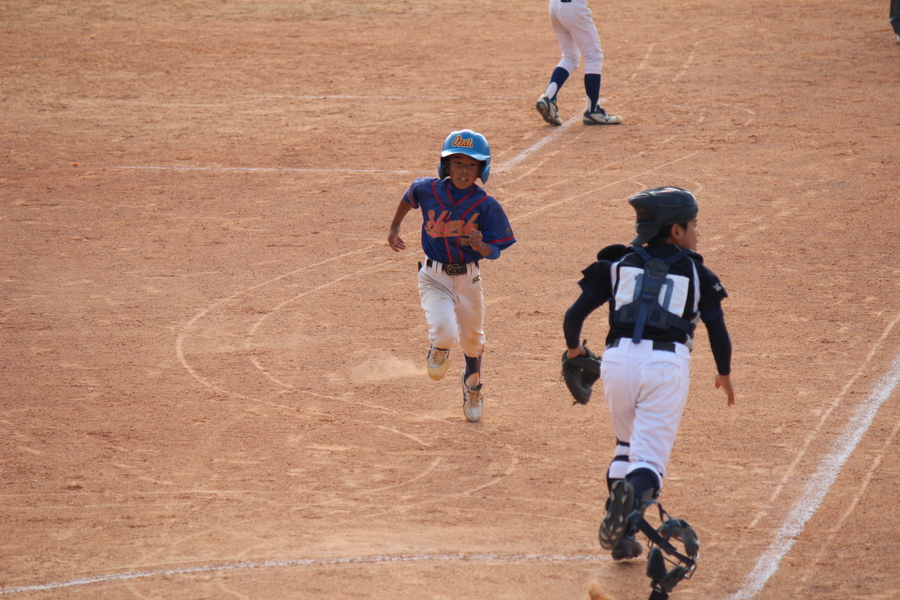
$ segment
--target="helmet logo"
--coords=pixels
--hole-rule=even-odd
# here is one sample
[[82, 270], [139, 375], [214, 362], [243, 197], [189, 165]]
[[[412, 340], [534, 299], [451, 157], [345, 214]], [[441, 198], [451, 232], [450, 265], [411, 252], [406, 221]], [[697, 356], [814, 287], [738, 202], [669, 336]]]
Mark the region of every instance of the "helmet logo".
[[451, 144], [452, 147], [459, 147], [473, 149], [474, 147], [474, 138], [465, 139], [461, 135], [457, 135], [453, 140]]

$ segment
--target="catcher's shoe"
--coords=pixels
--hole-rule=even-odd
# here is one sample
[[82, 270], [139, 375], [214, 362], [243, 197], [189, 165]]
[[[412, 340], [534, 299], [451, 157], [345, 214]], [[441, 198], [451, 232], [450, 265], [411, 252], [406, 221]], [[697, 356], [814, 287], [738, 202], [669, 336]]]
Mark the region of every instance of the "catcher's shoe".
[[630, 534], [623, 537], [611, 550], [611, 556], [614, 561], [619, 561], [629, 559], [637, 558], [642, 554], [643, 548], [641, 544], [636, 538], [635, 534]]
[[427, 359], [427, 367], [428, 375], [434, 380], [439, 380], [443, 378], [450, 364], [449, 354], [450, 350], [444, 350], [431, 346], [428, 352]]
[[563, 124], [559, 116], [556, 102], [545, 95], [541, 95], [536, 102], [536, 108], [546, 122], [552, 125], [559, 126]]
[[470, 388], [467, 384], [465, 370], [462, 371], [461, 377], [463, 392], [463, 406], [465, 415], [468, 421], [473, 422], [478, 422], [481, 418], [483, 407], [483, 397], [482, 393], [483, 383], [481, 382], [474, 388]]
[[586, 125], [621, 124], [623, 121], [622, 116], [608, 115], [603, 108], [599, 108], [596, 112], [585, 111], [583, 115], [583, 123]]
[[623, 479], [617, 481], [612, 485], [606, 507], [606, 514], [599, 528], [599, 542], [604, 549], [611, 550], [627, 535], [630, 526], [629, 515], [635, 508], [635, 491], [629, 482]]

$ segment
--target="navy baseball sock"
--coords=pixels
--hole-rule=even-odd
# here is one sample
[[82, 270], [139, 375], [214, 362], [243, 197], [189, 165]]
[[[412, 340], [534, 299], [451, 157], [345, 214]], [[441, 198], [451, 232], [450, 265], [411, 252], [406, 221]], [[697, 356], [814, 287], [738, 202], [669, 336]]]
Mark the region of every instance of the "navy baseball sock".
[[601, 74], [584, 74], [584, 80], [585, 90], [590, 103], [590, 112], [593, 113], [598, 112], [599, 108], [599, 102], [601, 83]]
[[472, 374], [481, 372], [482, 357], [481, 356], [473, 358], [466, 355], [465, 356], [466, 367], [465, 372], [465, 378], [468, 379]]
[[567, 80], [570, 74], [567, 70], [561, 67], [556, 67], [552, 73], [550, 83], [548, 86], [548, 92], [551, 91], [551, 86], [555, 84], [555, 89], [552, 90], [551, 100], [555, 102], [557, 98], [558, 91], [564, 84]]
[[657, 474], [649, 468], [639, 468], [627, 475], [626, 480], [634, 487], [636, 503], [640, 504], [657, 496], [659, 492]]

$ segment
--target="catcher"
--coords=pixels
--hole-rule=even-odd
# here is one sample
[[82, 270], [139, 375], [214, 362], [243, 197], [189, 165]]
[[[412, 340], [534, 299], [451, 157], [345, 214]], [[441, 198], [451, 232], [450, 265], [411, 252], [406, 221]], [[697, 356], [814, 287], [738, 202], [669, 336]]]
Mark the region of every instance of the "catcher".
[[[563, 327], [568, 350], [563, 354], [563, 375], [575, 401], [584, 404], [590, 399], [591, 386], [602, 376], [605, 395], [616, 439], [616, 449], [607, 473], [609, 496], [606, 513], [599, 530], [600, 546], [611, 551], [614, 561], [639, 557], [643, 550], [635, 535], [641, 524], [631, 516], [635, 508], [641, 512], [659, 496], [689, 390], [690, 361], [696, 322], [704, 321], [717, 368], [715, 387], [724, 389], [729, 407], [735, 400], [730, 378], [732, 347], [720, 302], [728, 296], [716, 275], [706, 267], [696, 250], [700, 233], [697, 225], [698, 205], [693, 193], [681, 188], [667, 187], [646, 190], [628, 199], [636, 214], [637, 234], [630, 246], [614, 245], [601, 249], [595, 262], [582, 272], [581, 293], [565, 314]], [[586, 316], [609, 302], [609, 330], [602, 362], [579, 340]]]

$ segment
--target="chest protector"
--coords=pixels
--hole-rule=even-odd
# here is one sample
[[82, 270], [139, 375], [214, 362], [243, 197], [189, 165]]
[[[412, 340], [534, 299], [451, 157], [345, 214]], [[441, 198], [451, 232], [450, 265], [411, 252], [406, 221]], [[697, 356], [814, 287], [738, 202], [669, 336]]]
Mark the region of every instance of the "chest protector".
[[678, 315], [667, 310], [659, 302], [660, 292], [665, 289], [666, 307], [672, 292], [672, 284], [666, 278], [670, 265], [691, 254], [691, 250], [685, 249], [667, 259], [652, 258], [641, 245], [632, 247], [644, 261], [644, 272], [638, 277], [632, 302], [616, 310], [613, 314], [613, 321], [622, 324], [634, 324], [634, 332], [631, 340], [636, 344], [640, 342], [646, 325], [663, 330], [674, 328], [684, 331], [689, 337], [693, 334], [694, 324]]

